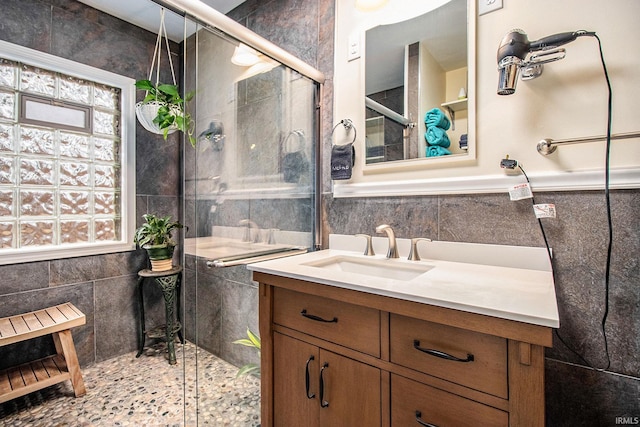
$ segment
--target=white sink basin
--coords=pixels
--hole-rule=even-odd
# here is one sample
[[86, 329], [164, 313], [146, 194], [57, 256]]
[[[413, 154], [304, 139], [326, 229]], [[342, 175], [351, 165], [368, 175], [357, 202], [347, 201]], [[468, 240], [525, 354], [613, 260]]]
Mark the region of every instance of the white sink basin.
[[345, 272], [404, 281], [409, 281], [431, 270], [434, 266], [430, 264], [401, 262], [399, 260], [374, 258], [363, 258], [344, 255], [339, 255], [312, 262], [304, 263], [302, 265], [330, 270]]

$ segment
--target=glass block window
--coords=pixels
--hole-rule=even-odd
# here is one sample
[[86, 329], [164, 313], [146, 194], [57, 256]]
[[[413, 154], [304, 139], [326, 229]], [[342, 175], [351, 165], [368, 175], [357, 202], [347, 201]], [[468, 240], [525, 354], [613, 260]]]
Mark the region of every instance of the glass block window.
[[[40, 252], [47, 255], [39, 258], [32, 255], [26, 260], [47, 259], [132, 249], [132, 225], [129, 216], [134, 210], [132, 201], [136, 187], [129, 182], [133, 149], [126, 146], [133, 143], [130, 123], [127, 132], [123, 132], [123, 118], [136, 94], [131, 78], [131, 90], [124, 87], [116, 77], [116, 85], [105, 84], [102, 70], [97, 71], [100, 79], [92, 80], [90, 76], [92, 69], [83, 65], [70, 66], [69, 73], [62, 72], [56, 64], [71, 62], [40, 53], [27, 55], [26, 60], [19, 60], [12, 48], [9, 55], [3, 55], [4, 42], [0, 42], [0, 254], [16, 254]], [[52, 67], [43, 66], [40, 60], [29, 61], [30, 56], [36, 59], [45, 57]], [[88, 76], [79, 76], [75, 71], [80, 66], [90, 72]], [[69, 249], [82, 248], [79, 252]]]

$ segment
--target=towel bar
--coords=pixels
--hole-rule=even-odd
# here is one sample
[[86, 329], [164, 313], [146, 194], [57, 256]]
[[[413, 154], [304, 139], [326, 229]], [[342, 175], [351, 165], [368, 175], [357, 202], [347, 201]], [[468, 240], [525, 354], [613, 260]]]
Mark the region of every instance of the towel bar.
[[[537, 152], [545, 156], [551, 154], [556, 150], [558, 145], [567, 145], [588, 142], [593, 142], [606, 140], [606, 136], [602, 135], [603, 136], [584, 137], [559, 140], [554, 140], [549, 138], [539, 141], [537, 145]], [[611, 135], [611, 140], [622, 139], [627, 139], [640, 137], [640, 132], [630, 132], [626, 133], [615, 134]]]

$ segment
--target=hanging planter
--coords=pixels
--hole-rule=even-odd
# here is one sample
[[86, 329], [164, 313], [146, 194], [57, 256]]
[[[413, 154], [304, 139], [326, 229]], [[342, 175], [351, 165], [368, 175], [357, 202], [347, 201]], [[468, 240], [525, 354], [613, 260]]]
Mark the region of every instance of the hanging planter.
[[[161, 21], [148, 80], [138, 80], [135, 84], [138, 89], [146, 92], [145, 98], [136, 104], [136, 116], [141, 125], [148, 131], [157, 134], [161, 134], [166, 141], [168, 135], [178, 130], [182, 131], [188, 137], [191, 144], [195, 147], [196, 140], [193, 136], [194, 124], [190, 115], [185, 110], [185, 101], [192, 99], [194, 93], [189, 93], [182, 99], [176, 83], [175, 74], [169, 48], [169, 43], [164, 22], [164, 8], [161, 8]], [[164, 84], [159, 82], [161, 52], [163, 38], [165, 42], [172, 76], [173, 84]], [[155, 70], [155, 84], [151, 81]]]
[[[166, 106], [166, 103], [160, 102], [154, 100], [146, 103], [140, 102], [136, 104], [136, 115], [139, 122], [146, 130], [155, 134], [164, 134], [168, 135], [174, 133], [178, 128], [175, 123], [163, 129], [161, 129], [159, 124], [153, 121], [158, 117], [160, 108]], [[180, 110], [174, 107], [170, 111], [175, 115], [180, 114]]]

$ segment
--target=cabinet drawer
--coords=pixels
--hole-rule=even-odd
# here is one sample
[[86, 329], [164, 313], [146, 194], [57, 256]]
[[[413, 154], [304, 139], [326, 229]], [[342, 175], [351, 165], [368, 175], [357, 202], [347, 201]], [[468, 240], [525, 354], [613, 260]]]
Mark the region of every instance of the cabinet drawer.
[[507, 379], [507, 343], [505, 339], [485, 334], [465, 330], [453, 327], [391, 314], [390, 319], [390, 359], [394, 363], [477, 390], [503, 398], [508, 398]]
[[380, 358], [380, 315], [378, 310], [344, 302], [288, 290], [281, 288], [274, 288], [273, 322], [295, 330]]
[[397, 375], [391, 375], [391, 409], [392, 427], [419, 426], [418, 419], [427, 425], [434, 425], [440, 427], [504, 427], [508, 426], [508, 414], [502, 411], [448, 392], [437, 389]]

